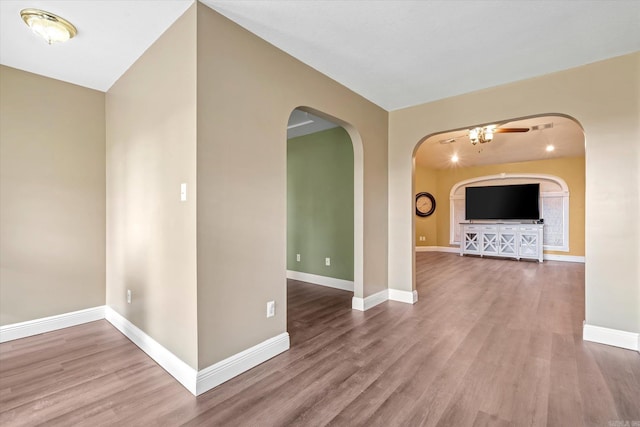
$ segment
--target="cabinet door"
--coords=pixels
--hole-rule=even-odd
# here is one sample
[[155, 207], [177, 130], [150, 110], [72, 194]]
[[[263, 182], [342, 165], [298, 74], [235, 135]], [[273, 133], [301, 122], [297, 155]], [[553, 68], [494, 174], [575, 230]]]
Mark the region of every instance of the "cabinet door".
[[463, 235], [464, 253], [471, 253], [480, 254], [480, 233], [476, 231], [470, 230], [465, 230]]
[[521, 231], [519, 241], [519, 258], [532, 258], [536, 259], [539, 257], [538, 252], [539, 252], [540, 242], [538, 238], [538, 233], [535, 231]]
[[515, 229], [504, 229], [500, 231], [499, 238], [499, 254], [505, 256], [516, 256], [517, 252], [517, 233]]
[[482, 253], [489, 255], [497, 255], [499, 252], [499, 247], [498, 234], [496, 230], [489, 230], [483, 231], [482, 240]]

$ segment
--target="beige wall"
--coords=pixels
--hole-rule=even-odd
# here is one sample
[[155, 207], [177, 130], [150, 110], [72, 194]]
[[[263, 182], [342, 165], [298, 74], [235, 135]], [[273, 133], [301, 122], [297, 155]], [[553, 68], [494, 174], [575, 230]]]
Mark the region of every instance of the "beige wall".
[[[205, 6], [198, 5], [198, 305], [199, 365], [204, 367], [285, 331], [286, 330], [286, 126], [291, 111], [298, 106], [310, 107], [342, 120], [355, 145], [356, 178], [358, 174], [358, 155], [364, 159], [363, 181], [354, 185], [357, 194], [359, 186], [364, 202], [356, 203], [356, 216], [363, 213], [364, 252], [359, 262], [356, 252], [356, 264], [363, 265], [363, 289], [356, 289], [356, 297], [368, 296], [387, 287], [387, 112], [251, 34]], [[266, 302], [276, 300], [276, 317], [265, 318]]]
[[640, 82], [640, 52], [581, 67], [397, 111], [390, 112], [389, 171], [390, 247], [389, 264], [389, 284], [400, 289], [414, 289], [413, 254], [412, 154], [417, 143], [426, 136], [445, 130], [540, 114], [561, 113], [574, 117], [584, 127], [586, 138], [586, 319], [587, 324], [640, 333], [640, 271], [638, 267], [640, 256], [640, 231], [638, 217], [639, 202], [640, 111], [638, 94]]
[[0, 65], [0, 326], [103, 305], [105, 301], [105, 153], [104, 93], [99, 92]]
[[[570, 192], [569, 203], [569, 251], [544, 251], [545, 254], [555, 254], [577, 256], [584, 256], [585, 216], [585, 157], [572, 157], [513, 163], [472, 167], [435, 170], [423, 167], [416, 167], [415, 172], [416, 187], [419, 191], [418, 183], [428, 180], [434, 189], [434, 195], [438, 201], [437, 210], [438, 214], [433, 232], [436, 236], [436, 242], [425, 246], [436, 245], [445, 247], [450, 245], [450, 193], [453, 186], [462, 181], [478, 177], [509, 173], [545, 174], [560, 177], [567, 183]], [[415, 217], [416, 243], [419, 247], [422, 242], [416, 239], [424, 229], [421, 225], [421, 218]]]
[[[196, 9], [193, 5], [115, 84], [106, 94], [107, 151], [107, 304], [191, 366], [197, 368], [196, 214]], [[188, 201], [180, 202], [180, 183], [188, 183]], [[126, 304], [126, 289], [132, 290], [132, 304]]]

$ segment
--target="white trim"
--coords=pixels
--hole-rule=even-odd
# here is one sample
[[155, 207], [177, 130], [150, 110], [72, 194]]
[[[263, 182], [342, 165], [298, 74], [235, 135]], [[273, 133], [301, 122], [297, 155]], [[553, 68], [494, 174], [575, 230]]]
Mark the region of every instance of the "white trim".
[[452, 247], [432, 246], [416, 246], [415, 249], [416, 252], [440, 252], [457, 253], [461, 252], [459, 248]]
[[234, 355], [200, 371], [194, 369], [110, 307], [106, 306], [100, 306], [92, 308], [8, 325], [0, 327], [0, 343], [53, 331], [94, 321], [105, 319], [110, 323], [180, 383], [190, 392], [197, 396], [230, 379], [289, 349], [290, 345], [289, 334], [285, 332]]
[[352, 299], [352, 309], [363, 311], [365, 311], [371, 308], [388, 300], [388, 289], [384, 290], [369, 296], [365, 298], [359, 298], [354, 296]]
[[388, 300], [412, 304], [416, 303], [418, 299], [418, 295], [416, 290], [408, 291], [393, 289], [387, 289], [364, 298], [352, 297], [352, 309], [361, 311], [365, 311]]
[[111, 308], [107, 306], [105, 312], [105, 318], [117, 329], [150, 357], [194, 395], [196, 394], [196, 387], [197, 371], [175, 355], [155, 340], [124, 317]]
[[411, 291], [407, 291], [394, 289], [388, 289], [388, 298], [389, 300], [401, 302], [405, 303], [414, 304], [418, 301], [418, 294], [416, 290]]
[[640, 334], [630, 332], [590, 325], [585, 323], [583, 327], [583, 340], [614, 346], [631, 350], [640, 351]]
[[287, 270], [287, 278], [289, 279], [296, 280], [318, 285], [349, 291], [354, 292], [354, 282], [346, 280], [312, 274], [290, 270]]
[[555, 254], [544, 254], [543, 257], [544, 260], [554, 261], [567, 262], [581, 263], [585, 263], [585, 257], [583, 256], [561, 255]]
[[199, 395], [237, 376], [287, 350], [290, 348], [290, 343], [289, 334], [285, 332], [262, 342], [250, 348], [233, 355], [202, 370], [197, 373], [196, 395]]
[[561, 186], [562, 192], [566, 192], [568, 196], [569, 188], [565, 181], [561, 178], [553, 175], [545, 174], [511, 173], [502, 173], [498, 174], [478, 177], [460, 181], [453, 186], [450, 192], [450, 200], [454, 196], [458, 189], [469, 184], [487, 181], [506, 179], [540, 179], [554, 182]]
[[[585, 263], [585, 256], [578, 256], [555, 254], [543, 254], [543, 260], [555, 261], [564, 262]], [[460, 249], [452, 247], [432, 246], [416, 246], [415, 249], [416, 252], [436, 252], [459, 253]]]
[[449, 236], [450, 244], [459, 244], [460, 242], [455, 240], [455, 235], [458, 228], [455, 217], [454, 200], [464, 200], [464, 194], [456, 194], [458, 190], [471, 184], [509, 179], [520, 179], [529, 180], [537, 182], [545, 181], [552, 182], [560, 186], [561, 191], [551, 191], [547, 192], [541, 191], [540, 196], [540, 213], [542, 214], [544, 210], [544, 200], [550, 198], [559, 197], [563, 197], [563, 242], [562, 246], [552, 246], [547, 244], [543, 246], [543, 250], [560, 251], [569, 252], [569, 188], [565, 180], [557, 176], [546, 174], [512, 173], [502, 173], [499, 174], [477, 177], [461, 181], [453, 185], [450, 191]]
[[23, 322], [6, 325], [0, 327], [0, 343], [2, 343], [18, 339], [40, 334], [103, 319], [105, 318], [105, 305], [91, 308], [32, 320]]

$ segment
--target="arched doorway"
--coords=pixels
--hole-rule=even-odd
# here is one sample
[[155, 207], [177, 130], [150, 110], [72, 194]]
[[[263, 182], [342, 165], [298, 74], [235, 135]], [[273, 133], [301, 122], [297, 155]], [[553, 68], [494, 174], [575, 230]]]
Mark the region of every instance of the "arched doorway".
[[[414, 257], [413, 280], [416, 287], [416, 252], [459, 252], [456, 227], [459, 222], [464, 222], [464, 199], [460, 192], [461, 183], [472, 183], [487, 177], [494, 179], [493, 185], [503, 179], [510, 178], [534, 182], [536, 176], [547, 175], [556, 176], [570, 183], [566, 191], [567, 201], [562, 198], [563, 189], [559, 189], [557, 194], [547, 191], [548, 195], [557, 197], [548, 199], [546, 213], [550, 222], [546, 231], [551, 242], [551, 232], [556, 233], [566, 225], [566, 232], [560, 242], [544, 249], [544, 259], [578, 262], [584, 262], [585, 223], [584, 214], [585, 182], [585, 137], [581, 126], [572, 117], [556, 114], [548, 114], [509, 120], [429, 135], [418, 142], [413, 154], [414, 166], [412, 187], [414, 195], [427, 192], [434, 196], [437, 206], [433, 214], [426, 217], [413, 214], [413, 249]], [[472, 143], [470, 139], [470, 129], [491, 127], [493, 138], [489, 141]], [[552, 202], [559, 209], [551, 210]], [[559, 240], [554, 234], [554, 241]]]
[[362, 145], [359, 135], [352, 126], [321, 112], [305, 107], [298, 107], [291, 113], [287, 128], [287, 277], [289, 281], [304, 282], [349, 292], [349, 296], [343, 302], [348, 309], [355, 308], [354, 300], [362, 299], [363, 247]]

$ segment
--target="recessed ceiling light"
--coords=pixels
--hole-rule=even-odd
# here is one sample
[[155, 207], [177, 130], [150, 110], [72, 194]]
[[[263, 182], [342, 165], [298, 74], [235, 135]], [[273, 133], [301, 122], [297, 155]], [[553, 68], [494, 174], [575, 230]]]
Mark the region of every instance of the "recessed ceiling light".
[[457, 163], [459, 159], [457, 155], [458, 154], [454, 154], [451, 158], [451, 160], [453, 163]]
[[72, 38], [77, 34], [77, 30], [73, 24], [62, 18], [49, 12], [37, 9], [23, 9], [20, 14], [24, 22], [31, 28], [33, 32], [44, 38], [48, 44], [60, 42], [64, 42]]
[[555, 147], [552, 145], [547, 145], [546, 147], [546, 151], [549, 152], [550, 152], [554, 151]]

